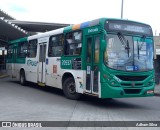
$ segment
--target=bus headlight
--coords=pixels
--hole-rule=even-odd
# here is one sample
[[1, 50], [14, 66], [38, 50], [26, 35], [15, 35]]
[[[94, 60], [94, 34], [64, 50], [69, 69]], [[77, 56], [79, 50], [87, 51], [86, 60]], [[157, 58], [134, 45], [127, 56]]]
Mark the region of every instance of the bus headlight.
[[118, 82], [112, 79], [109, 83], [110, 83], [111, 86], [115, 87], [119, 87], [118, 83], [116, 83]]
[[154, 78], [153, 78], [148, 82], [148, 86], [152, 86], [154, 82]]
[[111, 85], [114, 86], [115, 84], [114, 80], [113, 82], [112, 80]]
[[148, 82], [148, 86], [152, 86], [153, 84], [153, 82]]
[[106, 74], [104, 74], [103, 76], [106, 80], [107, 78], [108, 83], [112, 86], [117, 87], [121, 86], [117, 84], [119, 83], [115, 80], [116, 79]]

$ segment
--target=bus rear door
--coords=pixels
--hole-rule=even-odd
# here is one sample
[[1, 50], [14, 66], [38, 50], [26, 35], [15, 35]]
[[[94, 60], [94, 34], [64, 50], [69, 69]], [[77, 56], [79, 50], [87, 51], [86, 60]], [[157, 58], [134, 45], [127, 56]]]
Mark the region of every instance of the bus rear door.
[[89, 35], [91, 36], [87, 36], [86, 39], [87, 46], [86, 51], [86, 90], [84, 90], [88, 93], [90, 93], [98, 95], [99, 89], [99, 70], [98, 66], [99, 62], [99, 57], [100, 41], [100, 35]]
[[44, 43], [39, 43], [39, 58], [38, 73], [38, 84], [41, 86], [45, 86], [46, 76], [46, 62], [45, 64], [46, 58], [46, 42], [42, 42]]

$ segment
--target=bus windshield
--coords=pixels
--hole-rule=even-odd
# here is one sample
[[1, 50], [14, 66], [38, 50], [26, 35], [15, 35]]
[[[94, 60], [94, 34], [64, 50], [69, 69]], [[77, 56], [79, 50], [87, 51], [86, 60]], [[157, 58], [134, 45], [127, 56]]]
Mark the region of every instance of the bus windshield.
[[127, 71], [145, 71], [152, 70], [153, 68], [153, 43], [148, 40], [144, 37], [138, 37], [128, 36], [121, 34], [116, 34], [118, 35], [112, 34], [108, 34], [106, 38], [107, 44], [106, 48], [104, 61], [106, 65], [110, 68], [118, 70]]

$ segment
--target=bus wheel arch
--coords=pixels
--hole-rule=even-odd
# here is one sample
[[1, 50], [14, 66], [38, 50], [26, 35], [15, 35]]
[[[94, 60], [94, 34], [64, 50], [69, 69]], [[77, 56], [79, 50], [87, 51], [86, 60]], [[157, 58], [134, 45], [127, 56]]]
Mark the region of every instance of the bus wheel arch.
[[71, 73], [65, 73], [62, 78], [62, 88], [65, 96], [70, 99], [75, 100], [79, 99], [81, 95], [81, 94], [76, 92], [76, 85], [74, 77]]
[[25, 71], [22, 67], [20, 70], [20, 84], [24, 86], [26, 85], [26, 80]]

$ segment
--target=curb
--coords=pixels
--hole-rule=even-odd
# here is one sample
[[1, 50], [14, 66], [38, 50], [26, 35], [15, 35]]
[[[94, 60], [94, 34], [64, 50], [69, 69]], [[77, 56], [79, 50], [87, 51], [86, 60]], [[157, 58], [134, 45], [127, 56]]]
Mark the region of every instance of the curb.
[[160, 92], [154, 92], [154, 96], [160, 96]]
[[160, 93], [154, 93], [154, 96], [160, 96]]
[[160, 90], [159, 89], [155, 89], [154, 94], [156, 96], [160, 96]]

